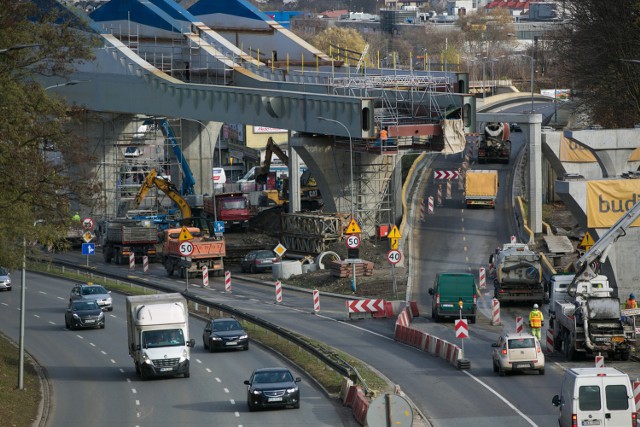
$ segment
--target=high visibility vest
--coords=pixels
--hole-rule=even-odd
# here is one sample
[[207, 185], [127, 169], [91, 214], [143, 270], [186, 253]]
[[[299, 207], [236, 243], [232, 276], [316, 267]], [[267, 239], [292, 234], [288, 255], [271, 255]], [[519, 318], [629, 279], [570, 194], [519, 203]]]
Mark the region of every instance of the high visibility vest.
[[387, 130], [383, 129], [380, 132], [380, 139], [383, 140], [383, 141], [388, 139], [388, 134]]
[[534, 310], [530, 312], [529, 320], [531, 328], [541, 328], [543, 319], [543, 317], [542, 313], [538, 310]]

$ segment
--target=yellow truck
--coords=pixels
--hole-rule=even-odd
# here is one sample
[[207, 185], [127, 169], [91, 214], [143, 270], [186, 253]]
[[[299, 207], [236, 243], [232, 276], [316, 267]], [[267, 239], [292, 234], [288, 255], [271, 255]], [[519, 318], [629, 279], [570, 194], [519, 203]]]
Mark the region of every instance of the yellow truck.
[[495, 208], [496, 197], [498, 190], [498, 170], [469, 170], [466, 172], [465, 185], [465, 203], [468, 208], [479, 206], [485, 206]]

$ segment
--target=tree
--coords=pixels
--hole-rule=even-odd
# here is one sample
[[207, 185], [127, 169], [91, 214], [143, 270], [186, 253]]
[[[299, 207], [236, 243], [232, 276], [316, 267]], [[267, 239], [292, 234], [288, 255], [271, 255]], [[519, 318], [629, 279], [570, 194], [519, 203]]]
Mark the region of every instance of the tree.
[[[82, 25], [71, 13], [55, 9], [55, 1], [34, 3], [19, 1], [5, 2], [0, 10], [0, 90], [3, 95], [0, 100], [0, 207], [0, 264], [11, 269], [21, 264], [23, 237], [28, 242], [54, 243], [65, 236], [73, 214], [72, 209], [84, 203], [88, 204], [96, 190], [85, 170], [80, 166], [91, 162], [81, 141], [71, 135], [67, 129], [76, 116], [75, 112], [53, 93], [38, 83], [38, 76], [67, 76], [73, 69], [74, 60], [90, 60], [92, 43], [87, 34], [77, 28]], [[52, 161], [50, 148], [55, 148], [56, 161]]]
[[556, 41], [556, 47], [559, 78], [569, 83], [574, 90], [578, 100], [587, 111], [592, 123], [614, 128], [631, 127], [640, 121], [640, 64], [628, 61], [640, 59], [640, 0], [620, 0], [613, 2], [605, 2], [598, 0], [567, 0], [566, 3], [572, 23], [564, 29]]
[[314, 46], [328, 54], [331, 54], [334, 58], [350, 65], [356, 65], [364, 48], [366, 43], [362, 36], [355, 30], [350, 28], [330, 27], [312, 37], [311, 42]]

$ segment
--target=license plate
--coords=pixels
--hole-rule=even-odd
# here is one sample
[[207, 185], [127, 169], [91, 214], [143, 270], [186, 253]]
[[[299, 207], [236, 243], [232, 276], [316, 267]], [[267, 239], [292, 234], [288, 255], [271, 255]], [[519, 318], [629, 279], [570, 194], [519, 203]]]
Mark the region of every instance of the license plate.
[[583, 420], [581, 424], [581, 425], [585, 426], [600, 425], [601, 423], [601, 421], [597, 419], [592, 419], [594, 420]]
[[441, 304], [441, 307], [446, 308], [452, 308], [453, 306], [453, 304]]
[[85, 323], [89, 324], [90, 323], [95, 323], [96, 321], [92, 319], [90, 320], [85, 320]]
[[268, 398], [268, 401], [271, 402], [279, 402], [283, 400], [281, 397], [276, 397], [274, 398]]
[[160, 368], [160, 371], [163, 372], [168, 372], [173, 370], [173, 368], [166, 367], [164, 368]]
[[521, 369], [526, 368], [530, 368], [531, 366], [531, 364], [527, 363], [514, 363], [513, 366], [513, 368], [517, 368]]
[[237, 341], [230, 341], [225, 344], [228, 346], [230, 346], [237, 345]]

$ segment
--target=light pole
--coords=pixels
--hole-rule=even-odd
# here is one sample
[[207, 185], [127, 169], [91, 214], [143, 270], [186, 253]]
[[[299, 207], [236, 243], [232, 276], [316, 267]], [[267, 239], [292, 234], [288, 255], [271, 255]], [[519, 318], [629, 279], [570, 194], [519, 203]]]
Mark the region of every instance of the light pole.
[[534, 111], [534, 73], [535, 59], [534, 57], [529, 55], [521, 54], [520, 56], [526, 57], [530, 59], [531, 63], [531, 112], [533, 115]]
[[[353, 165], [353, 150], [352, 137], [348, 127], [341, 122], [337, 120], [323, 117], [317, 117], [318, 120], [331, 122], [336, 123], [343, 127], [347, 133], [349, 137], [349, 146], [350, 168], [350, 198], [351, 196], [350, 212], [352, 220], [355, 220], [355, 203], [354, 188]], [[352, 289], [355, 293], [356, 289], [356, 270], [355, 263], [352, 263]]]

